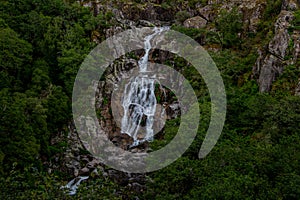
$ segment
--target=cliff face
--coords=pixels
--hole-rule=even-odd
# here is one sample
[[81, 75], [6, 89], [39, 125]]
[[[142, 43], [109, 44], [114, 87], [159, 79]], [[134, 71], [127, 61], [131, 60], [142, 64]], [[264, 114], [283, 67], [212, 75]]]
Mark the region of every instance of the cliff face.
[[[272, 88], [272, 84], [278, 76], [283, 73], [285, 66], [296, 63], [299, 57], [300, 48], [299, 39], [299, 29], [290, 30], [292, 21], [295, 19], [294, 14], [299, 8], [299, 1], [295, 0], [285, 0], [272, 2], [265, 0], [253, 0], [255, 1], [245, 0], [241, 1], [233, 0], [222, 1], [216, 0], [203, 1], [196, 3], [190, 3], [187, 1], [171, 2], [162, 0], [160, 1], [149, 1], [143, 0], [138, 3], [130, 1], [125, 1], [106, 4], [100, 1], [95, 3], [97, 12], [111, 10], [114, 14], [119, 24], [107, 30], [108, 36], [125, 29], [135, 27], [159, 25], [181, 25], [187, 28], [205, 29], [212, 32], [216, 31], [215, 24], [217, 19], [223, 10], [230, 11], [235, 7], [242, 16], [243, 29], [239, 34], [240, 39], [245, 39], [245, 35], [250, 34], [256, 34], [260, 26], [270, 26], [271, 30], [269, 32], [271, 36], [267, 44], [253, 44], [257, 49], [258, 57], [253, 69], [253, 78], [257, 80], [260, 92], [269, 92]], [[272, 19], [265, 23], [267, 14], [272, 15]], [[90, 3], [85, 6], [93, 6]], [[267, 38], [261, 38], [262, 41]]]
[[[298, 5], [296, 1], [292, 1], [284, 0], [282, 6], [281, 11], [277, 18], [276, 22], [274, 26], [275, 31], [274, 36], [269, 43], [265, 49], [259, 51], [259, 57], [254, 67], [253, 68], [253, 72], [258, 81], [260, 92], [267, 92], [271, 90], [273, 81], [275, 81], [278, 76], [283, 73], [285, 66], [289, 64], [295, 64], [298, 58], [299, 54], [299, 30], [295, 30], [291, 33], [287, 30], [291, 27], [291, 23], [294, 19], [294, 11], [298, 9]], [[286, 58], [288, 54], [294, 55], [290, 58]], [[291, 46], [289, 45], [294, 44]]]

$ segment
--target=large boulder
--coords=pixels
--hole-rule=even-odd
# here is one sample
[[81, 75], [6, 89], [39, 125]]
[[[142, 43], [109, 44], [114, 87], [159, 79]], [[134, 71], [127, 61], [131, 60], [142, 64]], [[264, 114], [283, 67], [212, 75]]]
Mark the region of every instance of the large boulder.
[[299, 9], [299, 7], [297, 1], [298, 0], [283, 0], [282, 6], [282, 10], [285, 10], [294, 11], [298, 9]]
[[185, 26], [183, 27], [190, 28], [205, 28], [207, 23], [207, 20], [202, 18], [203, 17], [197, 16], [195, 17], [193, 17], [185, 20], [183, 24]]

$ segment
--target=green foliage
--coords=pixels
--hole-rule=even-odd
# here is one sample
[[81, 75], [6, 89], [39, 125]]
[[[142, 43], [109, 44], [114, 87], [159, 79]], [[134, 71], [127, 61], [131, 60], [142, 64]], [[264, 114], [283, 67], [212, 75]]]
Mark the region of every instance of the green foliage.
[[[299, 199], [300, 195], [299, 145], [300, 99], [293, 95], [299, 76], [299, 63], [287, 66], [282, 74], [274, 84], [270, 94], [258, 94], [257, 83], [251, 79], [252, 67], [257, 57], [253, 50], [257, 45], [261, 45], [273, 36], [273, 23], [280, 11], [282, 0], [268, 1], [264, 16], [258, 28], [258, 32], [246, 44], [242, 43], [239, 35], [242, 31], [241, 16], [235, 8], [230, 12], [222, 10], [215, 23], [216, 33], [201, 29], [185, 28], [176, 24], [172, 28], [189, 36], [202, 44], [204, 40], [211, 44], [216, 43], [224, 48], [218, 52], [210, 53], [221, 73], [226, 86], [228, 103], [226, 123], [221, 137], [214, 149], [206, 158], [199, 160], [198, 153], [210, 122], [211, 108], [209, 93], [202, 78], [193, 67], [182, 58], [174, 55], [174, 60], [166, 61], [188, 79], [199, 99], [199, 107], [201, 111], [200, 122], [197, 137], [183, 156], [171, 165], [161, 170], [147, 174], [147, 190], [143, 194], [134, 192], [131, 188], [121, 186], [100, 176], [92, 178], [82, 183], [75, 198], [82, 199], [238, 199]], [[0, 119], [0, 199], [72, 199], [59, 188], [67, 182], [64, 174], [56, 171], [50, 175], [43, 171], [42, 161], [52, 161], [52, 156], [63, 152], [69, 144], [64, 140], [52, 145], [51, 139], [59, 134], [63, 135], [68, 131], [67, 126], [71, 118], [71, 95], [74, 79], [84, 57], [95, 45], [92, 41], [101, 41], [105, 39], [105, 29], [113, 25], [112, 12], [100, 13], [97, 17], [88, 8], [84, 8], [74, 1], [50, 0], [1, 0], [0, 5]], [[170, 142], [177, 132], [180, 122], [180, 117], [166, 122], [165, 128], [150, 145], [153, 151], [162, 148]], [[189, 14], [180, 8], [193, 7], [200, 1], [165, 1], [161, 6], [177, 12], [176, 19], [182, 23]], [[296, 11], [291, 30], [298, 30], [300, 17], [299, 11]], [[87, 150], [79, 149], [80, 153], [88, 154]], [[208, 1], [202, 0], [203, 6]], [[133, 59], [137, 56], [129, 54]], [[104, 103], [110, 103], [105, 98]]]
[[292, 25], [291, 29], [294, 30], [298, 30], [299, 32], [300, 28], [300, 12], [298, 9], [295, 13], [294, 11], [294, 20], [292, 21]]
[[38, 154], [40, 147], [39, 140], [46, 131], [46, 121], [45, 110], [38, 99], [28, 97], [24, 94], [18, 93], [11, 93], [7, 90], [1, 90], [0, 94], [1, 108], [1, 122], [0, 126], [1, 134], [1, 138], [0, 142], [1, 146], [1, 150], [4, 154], [4, 158], [3, 163], [5, 163], [4, 167], [7, 169], [15, 162], [20, 163], [20, 166], [25, 166], [31, 163], [36, 162], [36, 158]]
[[60, 128], [65, 126], [68, 122], [70, 118], [70, 108], [69, 99], [63, 91], [62, 87], [58, 87], [54, 86], [50, 89], [50, 93], [48, 97], [47, 104], [48, 111], [47, 112], [48, 129], [53, 133], [58, 133], [58, 131], [61, 131]]
[[[299, 167], [297, 167], [299, 159], [299, 131], [297, 127], [300, 119], [299, 105], [300, 101], [298, 97], [284, 97], [279, 95], [274, 96], [258, 94], [249, 96], [243, 92], [238, 93], [236, 89], [236, 93], [229, 96], [227, 121], [224, 129], [223, 134], [211, 153], [205, 158], [201, 160], [197, 160], [197, 154], [204, 137], [197, 137], [192, 146], [184, 156], [169, 166], [159, 171], [149, 174], [148, 191], [142, 196], [146, 199], [241, 199], [296, 199], [299, 195]], [[174, 132], [172, 126], [167, 126], [166, 131]], [[196, 143], [198, 148], [193, 147]]]
[[283, 0], [267, 0], [267, 5], [265, 9], [264, 16], [264, 20], [266, 21], [272, 19], [273, 19], [280, 13], [282, 5]]
[[241, 33], [242, 29], [242, 17], [240, 13], [239, 14], [237, 8], [233, 8], [232, 11], [228, 12], [229, 11], [223, 10], [221, 11], [220, 15], [216, 21], [216, 27], [218, 30], [218, 37], [217, 37], [221, 45], [226, 48], [231, 47], [239, 47], [241, 43], [241, 40], [238, 34]]
[[8, 177], [0, 177], [0, 198], [3, 199], [70, 199], [60, 188], [63, 183], [60, 181], [60, 177], [53, 175], [47, 175], [49, 174], [39, 172], [36, 168], [32, 166], [30, 167], [26, 167], [22, 173], [18, 170], [15, 169], [19, 167], [16, 165], [13, 166], [15, 167], [11, 169]]
[[60, 151], [65, 145], [50, 146], [50, 139], [68, 130], [66, 128], [71, 118], [70, 111], [70, 102], [73, 83], [77, 72], [85, 56], [95, 45], [91, 41], [94, 34], [100, 41], [105, 37], [102, 28], [109, 25], [112, 14], [106, 13], [95, 16], [87, 9], [77, 4], [69, 4], [61, 0], [48, 0], [44, 1], [34, 0], [14, 0], [0, 1], [0, 72], [1, 81], [0, 85], [1, 117], [0, 128], [1, 132], [0, 139], [0, 171], [6, 174], [16, 161], [19, 170], [33, 163], [40, 169], [40, 157], [47, 158]]
[[267, 45], [274, 35], [274, 24], [276, 20], [278, 15], [280, 14], [282, 5], [282, 0], [268, 0], [266, 6], [264, 13], [263, 18], [258, 24], [257, 32], [256, 37], [256, 41], [257, 43], [261, 43], [262, 47], [264, 45]]
[[151, 143], [150, 144], [151, 149], [154, 151], [155, 151], [162, 148], [168, 144], [173, 138], [177, 132], [180, 124], [180, 118], [175, 118], [177, 119], [169, 120], [167, 121], [165, 125], [163, 133], [159, 134], [163, 136], [163, 138], [158, 139], [160, 140], [155, 140]]
[[188, 28], [181, 26], [172, 26], [172, 29], [176, 31], [180, 32], [196, 40], [197, 40], [197, 38], [201, 37], [202, 33], [203, 35], [204, 30], [199, 29], [195, 28]]
[[190, 17], [190, 14], [186, 11], [180, 11], [176, 13], [175, 18], [179, 23], [183, 23], [186, 19]]
[[205, 29], [189, 28], [184, 27], [180, 25], [174, 25], [170, 28], [172, 28], [172, 30], [174, 30], [184, 34], [192, 38], [199, 43], [202, 44], [205, 37], [206, 37], [207, 31]]
[[122, 193], [129, 193], [129, 191], [120, 191], [120, 189], [118, 185], [109, 180], [106, 180], [102, 178], [96, 178], [98, 179], [91, 180], [87, 182], [82, 183], [82, 184], [78, 190], [78, 195], [77, 193], [76, 198], [81, 199], [100, 199], [98, 198], [105, 199], [109, 199], [114, 200], [121, 199], [123, 198], [114, 191], [119, 190], [121, 194]]
[[275, 91], [283, 91], [287, 93], [293, 93], [295, 90], [297, 86], [299, 81], [298, 80], [300, 72], [299, 62], [299, 60], [297, 64], [291, 65], [286, 66], [283, 72], [273, 84], [272, 86], [272, 90]]
[[221, 72], [222, 77], [227, 87], [232, 86], [242, 86], [247, 83], [248, 83], [251, 78], [252, 68], [252, 67], [255, 63], [256, 59], [257, 58], [255, 54], [251, 53], [247, 54], [242, 53], [237, 53], [233, 51], [227, 49], [216, 53], [212, 52], [210, 54], [216, 64]]
[[29, 76], [28, 70], [30, 70], [30, 62], [32, 58], [31, 54], [32, 50], [32, 46], [27, 42], [19, 38], [17, 33], [11, 29], [7, 27], [8, 28], [0, 28], [0, 45], [1, 49], [0, 60], [1, 75], [4, 81], [1, 81], [1, 85], [0, 89], [8, 87], [22, 88], [24, 83], [25, 84], [29, 81], [25, 79]]

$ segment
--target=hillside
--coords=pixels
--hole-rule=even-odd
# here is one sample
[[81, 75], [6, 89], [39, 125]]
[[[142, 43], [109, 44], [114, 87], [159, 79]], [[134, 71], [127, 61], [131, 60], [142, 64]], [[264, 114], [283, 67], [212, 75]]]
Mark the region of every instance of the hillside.
[[[61, 0], [0, 0], [0, 75], [1, 79], [0, 90], [0, 199], [300, 199], [300, 191], [300, 0], [189, 0], [123, 0], [119, 1], [93, 0], [89, 1]], [[136, 156], [131, 159], [121, 157], [125, 151], [133, 155], [142, 155], [162, 150], [174, 141], [181, 127], [185, 127], [181, 141], [158, 161], [152, 163], [156, 171], [141, 170], [135, 163]], [[222, 125], [222, 113], [217, 102], [221, 102], [223, 85], [226, 96], [226, 118], [220, 137], [207, 156], [199, 159], [199, 151], [203, 142], [207, 142], [207, 134], [212, 118], [217, 125]], [[90, 129], [97, 122], [106, 140], [110, 142], [120, 150], [113, 154], [108, 150], [100, 151], [100, 158], [95, 155], [99, 147], [106, 147], [97, 131]], [[218, 85], [218, 74], [209, 68], [202, 75], [191, 61], [199, 59], [201, 66], [215, 67], [223, 81], [222, 85]], [[62, 188], [72, 181], [81, 182], [73, 196]], [[168, 160], [186, 145], [187, 141], [192, 142], [185, 152], [172, 162]], [[170, 30], [183, 34], [182, 38], [173, 38], [163, 33]], [[189, 94], [188, 88], [192, 88], [196, 101], [191, 98], [181, 101], [180, 97]], [[98, 62], [112, 60], [111, 53], [114, 59], [105, 69]], [[137, 169], [132, 171], [116, 169], [113, 164], [119, 162], [124, 169]], [[202, 46], [192, 52], [192, 39]], [[129, 33], [121, 38], [108, 39], [125, 31]], [[144, 101], [136, 97], [145, 90], [147, 97]], [[75, 99], [90, 93], [90, 88], [93, 92], [91, 98]], [[92, 136], [88, 145], [83, 137], [85, 133]], [[132, 73], [136, 77], [130, 86], [121, 81], [131, 81]], [[107, 42], [108, 47], [96, 51], [103, 42]], [[89, 116], [91, 103], [96, 120]], [[182, 40], [187, 43], [179, 47], [173, 44]], [[183, 138], [191, 136], [194, 129], [196, 134], [193, 140]], [[137, 78], [151, 70], [154, 74]], [[170, 67], [160, 69], [154, 63]], [[81, 114], [73, 114], [79, 106]], [[193, 125], [194, 121], [199, 122], [198, 128]], [[81, 78], [76, 77], [79, 73], [85, 73]], [[103, 153], [111, 163], [107, 164]], [[179, 93], [172, 89], [179, 87]], [[171, 47], [172, 51], [163, 50]], [[76, 86], [82, 87], [78, 92]], [[126, 122], [124, 116], [129, 116]]]

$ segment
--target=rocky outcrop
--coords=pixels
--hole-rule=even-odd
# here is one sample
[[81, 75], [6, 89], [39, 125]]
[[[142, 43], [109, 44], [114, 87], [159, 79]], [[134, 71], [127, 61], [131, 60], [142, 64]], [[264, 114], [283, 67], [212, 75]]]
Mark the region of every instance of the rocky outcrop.
[[244, 24], [248, 25], [247, 26], [248, 31], [251, 32], [256, 33], [257, 31], [258, 26], [263, 16], [266, 6], [266, 1], [252, 1], [257, 3], [252, 5], [251, 7], [249, 4], [243, 4], [240, 8], [244, 14]]
[[295, 64], [300, 57], [300, 30], [294, 30], [291, 37], [294, 45], [293, 46], [293, 54], [292, 58], [293, 56], [292, 64]]
[[259, 86], [260, 92], [267, 92], [271, 90], [272, 83], [278, 75], [282, 74], [285, 64], [289, 64], [289, 60], [286, 59], [286, 57], [289, 53], [289, 46], [292, 39], [287, 29], [291, 26], [290, 22], [294, 19], [293, 12], [286, 10], [282, 10], [278, 17], [278, 18], [275, 24], [275, 33], [273, 38], [268, 45], [265, 50], [259, 50], [259, 57], [256, 62], [255, 66], [253, 68], [253, 73], [255, 78], [256, 76]]
[[[277, 18], [274, 28], [274, 36], [266, 46], [258, 50], [259, 56], [253, 68], [253, 76], [257, 81], [259, 85], [259, 90], [262, 92], [267, 92], [271, 90], [272, 84], [283, 71], [285, 66], [289, 64], [295, 64], [299, 57], [300, 47], [299, 41], [300, 37], [299, 31], [295, 30], [290, 34], [289, 27], [291, 26], [291, 22], [294, 18], [293, 12], [299, 8], [299, 1], [295, 0], [283, 0], [282, 2], [281, 11]], [[201, 6], [197, 8], [197, 17], [187, 19], [184, 23], [184, 27], [202, 28], [206, 26], [210, 28], [210, 23], [214, 21], [218, 16], [221, 10], [231, 11], [235, 6], [243, 18], [244, 30], [251, 33], [256, 33], [259, 25], [264, 15], [265, 10], [267, 6], [267, 0], [241, 1], [231, 0], [225, 1], [213, 0], [209, 0], [206, 6]]]
[[216, 18], [216, 12], [214, 11], [214, 7], [211, 5], [206, 5], [206, 6], [198, 8], [198, 11], [201, 16], [208, 21], [211, 22]]
[[299, 8], [299, 4], [298, 6], [299, 0], [298, 3], [297, 4], [297, 0], [283, 0], [282, 6], [282, 10], [287, 10], [294, 11], [298, 9]]
[[207, 23], [207, 20], [202, 18], [203, 17], [197, 16], [195, 17], [193, 17], [185, 20], [183, 24], [185, 26], [183, 27], [190, 28], [205, 28]]
[[250, 0], [242, 1], [232, 0], [224, 1], [214, 0], [210, 0], [206, 6], [198, 8], [198, 12], [200, 16], [206, 19], [207, 21], [212, 22], [216, 19], [221, 10], [231, 11], [232, 9], [236, 7], [237, 8], [239, 13], [243, 16], [243, 23], [247, 31], [256, 33], [255, 32], [257, 31], [258, 25], [263, 16], [266, 6], [267, 1], [265, 0]]
[[175, 15], [174, 10], [170, 9], [167, 9], [158, 4], [151, 3], [139, 4], [127, 3], [123, 3], [125, 4], [120, 4], [119, 7], [125, 18], [133, 21], [144, 20], [150, 21], [155, 23], [156, 21], [168, 22], [168, 23], [173, 21]]
[[[86, 176], [90, 176], [90, 178], [96, 178], [100, 176], [106, 178], [113, 180], [117, 183], [129, 189], [129, 191], [141, 192], [145, 190], [145, 186], [146, 178], [144, 174], [134, 174], [121, 172], [107, 167], [98, 159], [94, 157], [85, 151], [83, 146], [79, 138], [75, 126], [71, 125], [69, 134], [68, 139], [68, 144], [69, 148], [66, 151], [61, 159], [63, 163], [60, 164], [67, 173], [75, 177]], [[88, 124], [88, 119], [84, 121]]]

